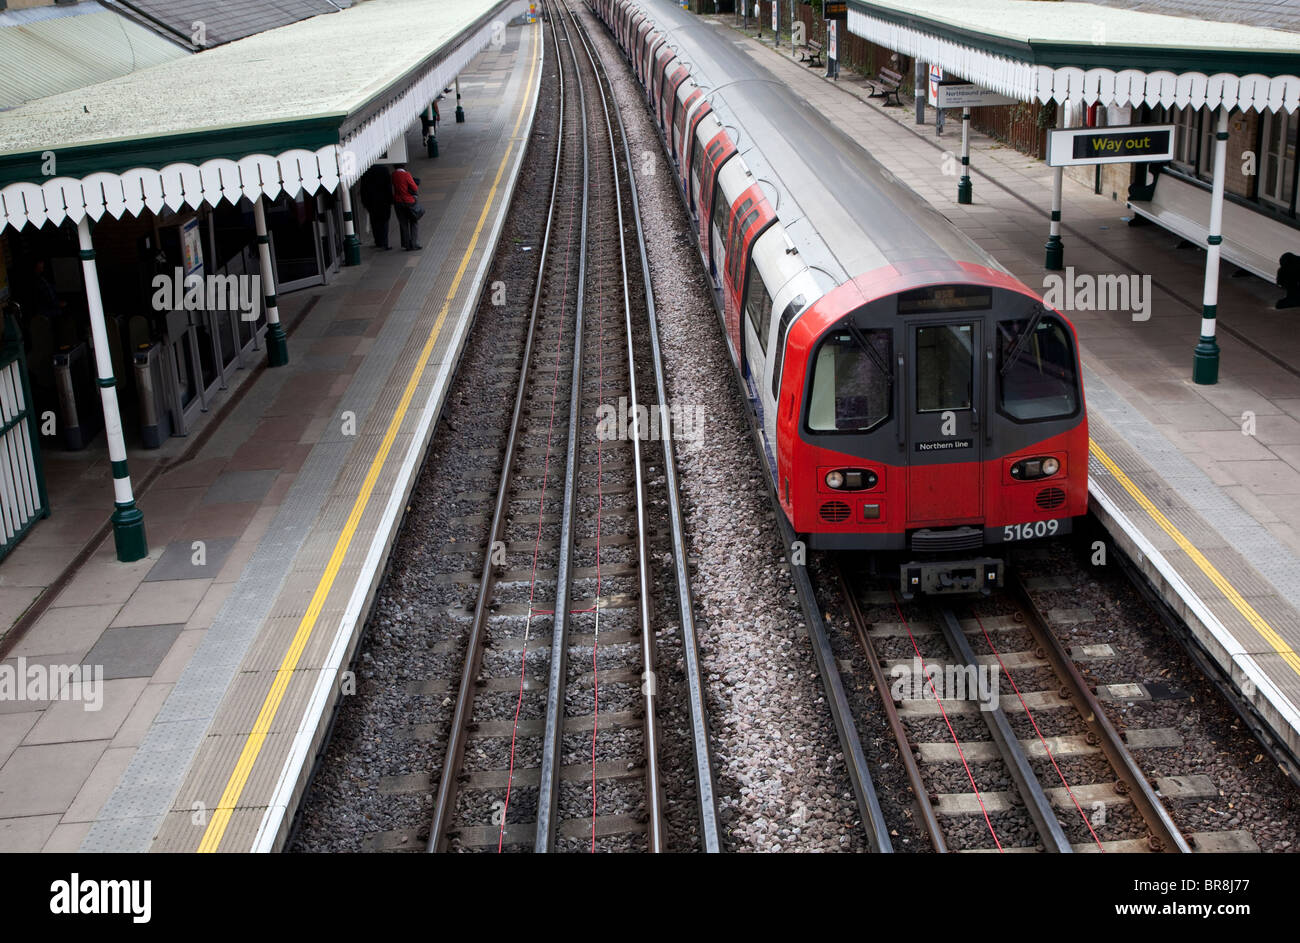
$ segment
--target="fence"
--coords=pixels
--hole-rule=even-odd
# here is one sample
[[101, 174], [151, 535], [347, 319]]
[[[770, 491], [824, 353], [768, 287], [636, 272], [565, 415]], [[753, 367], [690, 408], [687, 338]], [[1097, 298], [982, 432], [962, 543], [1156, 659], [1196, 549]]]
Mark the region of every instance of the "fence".
[[49, 512], [34, 416], [31, 410], [31, 400], [21, 339], [15, 323], [5, 316], [5, 329], [0, 351], [0, 559], [4, 558], [21, 540], [40, 518], [47, 516]]

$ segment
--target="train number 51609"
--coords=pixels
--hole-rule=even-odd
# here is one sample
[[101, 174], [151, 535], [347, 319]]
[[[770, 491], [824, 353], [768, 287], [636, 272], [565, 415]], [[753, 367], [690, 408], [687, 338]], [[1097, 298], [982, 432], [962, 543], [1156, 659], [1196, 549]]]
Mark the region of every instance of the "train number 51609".
[[1043, 537], [1056, 534], [1060, 528], [1060, 523], [1057, 519], [1010, 525], [1004, 526], [1004, 542], [1008, 542]]

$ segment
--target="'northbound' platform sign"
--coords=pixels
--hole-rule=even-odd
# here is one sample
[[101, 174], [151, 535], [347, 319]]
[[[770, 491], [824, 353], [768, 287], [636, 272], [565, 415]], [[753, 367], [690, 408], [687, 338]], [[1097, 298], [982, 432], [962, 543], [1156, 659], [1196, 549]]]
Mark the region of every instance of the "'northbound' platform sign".
[[1173, 155], [1174, 125], [1151, 125], [1095, 128], [1049, 130], [1047, 164], [1054, 167], [1061, 166], [1129, 162], [1169, 161]]

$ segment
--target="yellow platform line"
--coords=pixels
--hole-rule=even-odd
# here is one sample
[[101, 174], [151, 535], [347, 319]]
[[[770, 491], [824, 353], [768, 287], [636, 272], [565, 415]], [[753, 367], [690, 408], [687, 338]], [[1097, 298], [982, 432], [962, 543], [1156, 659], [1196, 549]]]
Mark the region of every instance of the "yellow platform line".
[[472, 238], [461, 260], [443, 305], [431, 329], [363, 482], [361, 488], [307, 609], [283, 658], [249, 735], [198, 847], [200, 853], [216, 852], [283, 699], [289, 683], [316, 625], [320, 613], [333, 585], [413, 397], [480, 237], [514, 146], [531, 94], [537, 63], [537, 51], [541, 29], [534, 29], [532, 60], [519, 113], [493, 183], [478, 219]]
[[1096, 442], [1090, 437], [1090, 448], [1099, 461], [1159, 527], [1166, 532], [1257, 632], [1267, 645], [1289, 665], [1300, 676], [1300, 657], [1277, 632], [1242, 596], [1231, 583], [1177, 527], [1170, 521]]

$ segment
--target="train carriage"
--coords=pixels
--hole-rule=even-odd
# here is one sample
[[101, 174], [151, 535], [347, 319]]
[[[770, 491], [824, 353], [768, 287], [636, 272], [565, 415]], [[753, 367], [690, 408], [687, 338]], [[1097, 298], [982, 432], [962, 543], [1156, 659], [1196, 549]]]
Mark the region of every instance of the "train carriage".
[[1087, 506], [1087, 425], [1074, 328], [842, 131], [699, 20], [666, 0], [598, 0], [596, 7], [634, 66], [695, 229], [700, 256], [714, 288], [728, 347], [757, 414], [767, 468], [792, 529], [813, 548], [870, 550], [895, 562], [904, 594], [989, 591], [1002, 581], [1001, 544], [1067, 533]]

